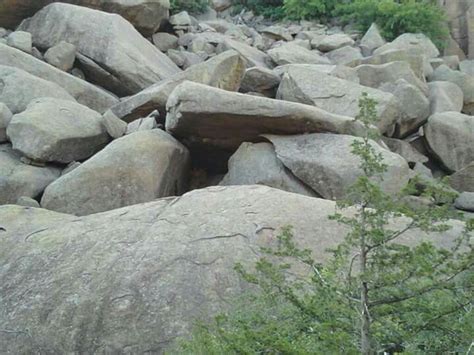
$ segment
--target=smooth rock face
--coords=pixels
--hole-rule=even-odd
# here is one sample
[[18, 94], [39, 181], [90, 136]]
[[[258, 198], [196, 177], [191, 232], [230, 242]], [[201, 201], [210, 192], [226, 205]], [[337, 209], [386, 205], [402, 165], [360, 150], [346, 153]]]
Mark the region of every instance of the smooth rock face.
[[298, 45], [292, 43], [288, 43], [272, 49], [268, 51], [268, 54], [276, 65], [297, 64], [331, 64], [328, 58], [322, 56], [316, 51], [312, 51], [304, 48]]
[[377, 25], [374, 22], [367, 31], [363, 37], [360, 42], [360, 46], [361, 46], [365, 55], [370, 55], [376, 49], [382, 46], [386, 43], [385, 39], [381, 35]]
[[0, 204], [15, 204], [20, 197], [25, 196], [33, 198], [41, 194], [47, 186], [60, 176], [61, 169], [50, 167], [37, 167], [25, 164], [20, 161], [21, 154], [12, 150], [11, 145], [4, 144], [0, 146]]
[[400, 112], [399, 103], [396, 97], [391, 94], [375, 89], [363, 86], [350, 81], [344, 80], [322, 73], [318, 77], [308, 76], [306, 72], [297, 68], [290, 68], [283, 77], [282, 81], [278, 90], [277, 97], [284, 100], [298, 102], [315, 106], [332, 113], [352, 117], [356, 117], [359, 112], [358, 102], [363, 92], [367, 92], [371, 98], [375, 99], [378, 103], [377, 107], [379, 119], [378, 127], [382, 133], [393, 131], [395, 124], [400, 119]]
[[430, 108], [431, 114], [453, 111], [454, 112], [461, 112], [463, 105], [463, 93], [459, 86], [453, 83], [446, 81], [433, 81], [428, 84], [430, 95], [429, 97], [430, 101]]
[[45, 54], [44, 57], [47, 62], [52, 65], [63, 71], [67, 71], [71, 70], [74, 64], [76, 54], [76, 50], [75, 46], [66, 42], [62, 41], [56, 45], [48, 49]]
[[459, 63], [459, 70], [464, 73], [469, 75], [474, 76], [474, 60], [464, 60]]
[[425, 133], [426, 139], [430, 148], [437, 158], [442, 162], [445, 167], [451, 171], [457, 171], [465, 167], [472, 162], [474, 162], [474, 117], [455, 112], [446, 112], [433, 115], [428, 119], [428, 123], [425, 126]]
[[242, 142], [255, 142], [261, 140], [260, 135], [265, 133], [278, 134], [300, 134], [308, 132], [323, 132], [344, 133], [358, 135], [362, 134], [363, 128], [360, 123], [349, 117], [332, 114], [318, 108], [307, 105], [230, 92], [191, 82], [184, 82], [176, 88], [168, 99], [167, 110], [166, 129], [175, 136], [185, 138], [193, 142], [198, 142], [228, 149], [237, 149]]
[[350, 46], [345, 46], [340, 48], [339, 48], [327, 53], [327, 56], [331, 62], [331, 63], [335, 64], [344, 65], [351, 63], [362, 58], [361, 49]]
[[420, 33], [416, 34], [410, 33], [405, 33], [396, 38], [395, 40], [380, 47], [374, 51], [375, 55], [381, 54], [394, 49], [399, 50], [406, 50], [414, 54], [422, 55], [428, 58], [435, 58], [440, 55], [439, 51], [429, 38], [425, 35]]
[[349, 46], [354, 44], [354, 40], [349, 36], [345, 34], [334, 34], [327, 36], [323, 37], [321, 41], [317, 44], [317, 49], [322, 51], [323, 52], [329, 52], [342, 47], [349, 45]]
[[463, 192], [463, 191], [474, 192], [474, 162], [472, 162], [449, 177], [449, 185], [458, 191]]
[[156, 33], [152, 36], [152, 40], [154, 44], [160, 51], [165, 52], [166, 52], [170, 49], [176, 49], [178, 46], [178, 38], [175, 36], [171, 34], [164, 32], [159, 32], [157, 33]]
[[[61, 41], [65, 41], [76, 46], [78, 52], [90, 59], [115, 76], [122, 85], [124, 90], [132, 94], [137, 92], [161, 80], [169, 77], [179, 72], [179, 68], [165, 55], [138, 33], [131, 24], [119, 16], [78, 6], [60, 3], [54, 3], [45, 7], [28, 20], [22, 23], [20, 28], [33, 34], [33, 43], [40, 48], [50, 48]], [[102, 86], [109, 89], [107, 82], [103, 82]]]
[[120, 119], [110, 110], [108, 110], [102, 117], [102, 122], [107, 132], [112, 138], [116, 139], [122, 137], [125, 133], [127, 129], [127, 123]]
[[0, 102], [0, 143], [5, 143], [8, 139], [8, 138], [6, 134], [6, 129], [8, 126], [10, 122], [13, 115], [9, 109], [4, 103]]
[[[325, 199], [340, 199], [345, 197], [348, 190], [363, 173], [360, 167], [360, 158], [352, 154], [352, 143], [359, 138], [346, 135], [322, 134], [309, 134], [296, 136], [281, 136], [265, 135], [274, 145], [278, 157], [286, 167], [292, 171], [295, 176], [305, 183]], [[383, 175], [383, 179], [380, 183], [382, 190], [391, 194], [397, 193], [408, 184], [409, 167], [406, 161], [400, 156], [382, 148], [374, 142], [371, 143], [374, 149], [383, 156], [384, 162], [387, 166], [387, 170]]]
[[286, 191], [314, 197], [316, 193], [306, 186], [293, 175], [278, 159], [271, 143], [259, 143], [255, 144], [244, 142], [229, 160], [229, 170], [219, 185], [227, 186], [236, 185], [253, 185], [255, 184], [264, 185]]
[[399, 155], [405, 159], [408, 163], [412, 164], [421, 163], [425, 163], [429, 161], [428, 157], [422, 154], [417, 150], [408, 142], [403, 140], [385, 137], [382, 137], [383, 142], [388, 146], [391, 151]]
[[[39, 346], [45, 353], [56, 354], [78, 353], [91, 354], [99, 352], [121, 354], [163, 353], [168, 349], [175, 338], [189, 334], [197, 319], [207, 320], [228, 309], [231, 300], [247, 288], [233, 268], [237, 262], [250, 268], [260, 256], [260, 247], [275, 247], [282, 227], [292, 225], [298, 247], [313, 249], [315, 259], [322, 262], [328, 258], [326, 250], [335, 247], [347, 233], [347, 228], [327, 218], [336, 211], [334, 202], [299, 195], [261, 186], [221, 186], [191, 192], [179, 198], [161, 200], [96, 215], [79, 218], [40, 209], [27, 209], [17, 206], [0, 207], [0, 225], [6, 230], [0, 239], [0, 292], [2, 299], [0, 322], [5, 329], [28, 329], [28, 333], [4, 333], [0, 338], [0, 349], [11, 354], [34, 353]], [[458, 222], [451, 231], [428, 236], [418, 231], [407, 234], [403, 240], [412, 244], [426, 239], [448, 249], [463, 227]], [[47, 313], [48, 323], [43, 322]]]
[[166, 117], [166, 103], [171, 92], [181, 83], [186, 80], [196, 82], [230, 91], [237, 91], [240, 86], [241, 81], [245, 71], [245, 64], [241, 56], [236, 51], [227, 51], [201, 64], [196, 65], [183, 72], [176, 75], [169, 79], [152, 86], [131, 97], [124, 99], [119, 103], [112, 107], [112, 111], [120, 118], [128, 122], [146, 116], [151, 112], [155, 110], [159, 111], [162, 117]]
[[73, 161], [86, 159], [104, 147], [109, 142], [109, 137], [102, 123], [102, 119], [100, 114], [84, 106], [74, 102], [49, 98], [43, 98], [32, 101], [25, 111], [13, 117], [7, 129], [7, 134], [15, 148], [34, 161], [68, 163]]
[[288, 65], [285, 65], [274, 68], [273, 71], [280, 76], [282, 76], [291, 68], [299, 68], [299, 70], [304, 70], [310, 76], [318, 76], [320, 72], [337, 77], [338, 78], [351, 81], [358, 84], [359, 80], [357, 73], [353, 68], [348, 67], [344, 65], [328, 65], [302, 64], [292, 64]]
[[232, 39], [226, 38], [219, 44], [217, 50], [219, 54], [228, 50], [234, 50], [240, 54], [245, 60], [247, 68], [258, 66], [265, 67], [267, 68], [271, 66], [271, 58], [265, 53], [257, 49], [246, 44]]
[[269, 69], [258, 67], [254, 67], [246, 70], [245, 74], [242, 80], [241, 87], [241, 91], [246, 92], [256, 92], [271, 96], [275, 93], [276, 89], [280, 83], [281, 79], [279, 76]]
[[16, 31], [11, 33], [10, 33], [7, 38], [7, 45], [20, 50], [27, 53], [31, 54], [32, 52], [32, 37], [30, 33], [22, 31]]
[[474, 192], [464, 192], [459, 195], [459, 196], [455, 201], [455, 207], [459, 209], [471, 212], [474, 212]]
[[35, 99], [45, 97], [50, 97], [60, 99], [69, 100], [75, 102], [74, 98], [70, 95], [62, 88], [56, 84], [37, 77], [17, 68], [0, 65], [0, 89], [0, 102], [3, 102], [10, 110], [13, 114], [23, 112], [30, 102]]
[[68, 74], [44, 62], [13, 48], [0, 44], [0, 65], [15, 67], [42, 79], [52, 82], [60, 86], [72, 96], [80, 103], [102, 113], [119, 100], [113, 95], [98, 87], [76, 77]]
[[189, 161], [189, 154], [186, 148], [166, 133], [158, 129], [154, 130], [137, 132], [115, 140], [104, 149], [69, 173], [63, 176], [47, 188], [40, 204], [45, 208], [61, 212], [79, 215], [86, 215], [150, 201], [157, 198], [176, 195], [184, 192], [185, 176]]

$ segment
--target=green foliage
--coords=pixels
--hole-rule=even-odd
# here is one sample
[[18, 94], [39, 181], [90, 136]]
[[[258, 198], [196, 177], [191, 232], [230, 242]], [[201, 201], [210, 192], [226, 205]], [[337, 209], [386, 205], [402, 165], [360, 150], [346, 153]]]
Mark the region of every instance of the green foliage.
[[432, 0], [403, 0], [399, 1], [391, 0], [357, 0], [344, 4], [340, 4], [335, 11], [335, 14], [340, 15], [347, 21], [352, 21], [356, 23], [362, 31], [366, 31], [373, 22], [377, 23], [384, 37], [389, 41], [404, 33], [423, 33], [429, 37], [438, 47], [442, 47], [448, 34], [448, 30], [445, 24], [445, 15], [442, 9]]
[[270, 18], [275, 20], [285, 18], [285, 13], [283, 7], [283, 0], [234, 0], [234, 5], [236, 12], [240, 12], [244, 8], [251, 10], [257, 15], [262, 15], [265, 17]]
[[172, 14], [181, 12], [182, 11], [187, 11], [187, 12], [195, 14], [204, 12], [208, 5], [208, 0], [170, 0], [170, 11]]
[[317, 19], [326, 18], [330, 16], [336, 5], [341, 0], [284, 0], [284, 9], [286, 13], [289, 18], [298, 20], [303, 19]]

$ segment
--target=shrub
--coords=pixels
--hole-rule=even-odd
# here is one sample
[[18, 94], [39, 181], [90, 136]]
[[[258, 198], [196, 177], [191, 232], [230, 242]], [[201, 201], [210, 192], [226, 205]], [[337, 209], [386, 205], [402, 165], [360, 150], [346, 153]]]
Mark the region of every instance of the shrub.
[[332, 13], [336, 5], [341, 0], [284, 0], [284, 8], [285, 12], [289, 18], [298, 20], [303, 19], [327, 19]]
[[171, 0], [170, 3], [170, 12], [173, 13], [177, 13], [182, 11], [186, 11], [190, 13], [200, 13], [204, 12], [208, 5], [208, 0]]
[[245, 8], [253, 11], [257, 15], [262, 15], [265, 17], [273, 19], [281, 19], [285, 17], [285, 14], [283, 6], [283, 0], [235, 0], [234, 4], [236, 12], [240, 12], [241, 9]]

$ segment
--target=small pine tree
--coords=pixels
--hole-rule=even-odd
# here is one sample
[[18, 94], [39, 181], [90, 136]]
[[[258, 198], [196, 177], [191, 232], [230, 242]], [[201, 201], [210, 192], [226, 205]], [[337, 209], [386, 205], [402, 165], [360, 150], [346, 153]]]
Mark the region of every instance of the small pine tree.
[[[473, 295], [474, 281], [474, 257], [472, 241], [473, 220], [467, 222], [450, 249], [438, 248], [428, 240], [421, 241], [422, 233], [445, 233], [451, 228], [450, 219], [452, 215], [448, 205], [432, 205], [414, 210], [406, 205], [402, 196], [396, 197], [384, 195], [378, 184], [386, 169], [381, 156], [373, 147], [373, 140], [379, 139], [377, 131], [371, 128], [377, 119], [376, 102], [364, 94], [360, 101], [360, 114], [356, 118], [366, 126], [366, 136], [353, 142], [353, 153], [360, 157], [363, 174], [349, 191], [347, 200], [338, 202], [338, 209], [331, 219], [347, 226], [349, 231], [343, 241], [332, 252], [333, 258], [323, 266], [312, 258], [310, 250], [302, 250], [297, 247], [290, 227], [283, 228], [277, 248], [262, 250], [265, 256], [258, 261], [254, 272], [249, 272], [240, 264], [235, 268], [245, 280], [257, 287], [256, 293], [245, 296], [236, 309], [218, 317], [212, 325], [198, 325], [191, 340], [181, 344], [180, 353], [205, 354], [321, 354], [325, 353], [366, 354], [406, 352], [411, 353], [466, 353], [472, 346], [474, 330]], [[452, 199], [451, 192], [439, 184], [426, 187], [422, 193], [424, 197]], [[295, 277], [292, 271], [295, 263], [308, 267], [311, 272], [310, 279]], [[421, 239], [409, 247], [405, 239], [408, 231], [419, 233]], [[413, 193], [415, 187], [409, 186], [403, 193]]]

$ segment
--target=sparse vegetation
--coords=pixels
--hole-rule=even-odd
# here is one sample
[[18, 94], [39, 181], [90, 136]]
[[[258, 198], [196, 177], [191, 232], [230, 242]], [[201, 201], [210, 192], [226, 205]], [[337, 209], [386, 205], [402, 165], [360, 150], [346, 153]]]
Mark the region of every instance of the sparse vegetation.
[[177, 13], [182, 11], [186, 11], [190, 13], [202, 13], [207, 8], [208, 4], [208, 0], [170, 0], [170, 12], [173, 13]]

